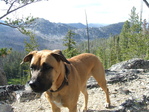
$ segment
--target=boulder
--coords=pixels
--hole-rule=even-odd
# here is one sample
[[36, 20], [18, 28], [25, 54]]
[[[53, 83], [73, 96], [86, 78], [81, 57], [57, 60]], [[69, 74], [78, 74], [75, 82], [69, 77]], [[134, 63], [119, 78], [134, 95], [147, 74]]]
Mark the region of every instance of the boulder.
[[139, 78], [139, 77], [136, 72], [132, 71], [133, 72], [129, 71], [123, 71], [125, 72], [120, 71], [117, 71], [113, 72], [112, 70], [112, 72], [110, 71], [105, 73], [108, 75], [110, 75], [112, 76], [107, 78], [107, 83], [111, 83], [110, 84], [114, 83], [123, 82], [127, 82], [131, 80], [135, 80], [135, 79]]
[[0, 86], [7, 85], [7, 79], [5, 74], [3, 70], [0, 68]]
[[0, 101], [5, 101], [6, 100], [13, 101], [15, 99], [15, 95], [14, 91], [23, 90], [24, 90], [24, 85], [7, 85], [3, 86], [0, 86]]
[[139, 58], [136, 58], [126, 61], [121, 62], [111, 66], [108, 70], [113, 71], [120, 71], [124, 69], [149, 69], [149, 60], [144, 60]]
[[34, 92], [30, 89], [29, 85], [25, 84], [27, 85], [10, 85], [0, 86], [0, 101], [8, 101], [10, 102], [15, 101], [22, 102], [32, 100], [38, 98], [40, 98], [41, 94], [38, 94]]
[[1, 104], [0, 102], [0, 112], [14, 112], [12, 107], [8, 104]]
[[[149, 103], [149, 96], [143, 95], [142, 96], [135, 98], [131, 98], [127, 100], [126, 100], [117, 108], [120, 108], [113, 112], [140, 112], [141, 109], [142, 111], [143, 112], [143, 107], [148, 105]], [[144, 112], [147, 112], [145, 109]]]
[[39, 93], [40, 94], [37, 93], [25, 90], [20, 90], [22, 91], [15, 91], [15, 98], [17, 102], [24, 102], [32, 100], [39, 98], [40, 98], [41, 94]]

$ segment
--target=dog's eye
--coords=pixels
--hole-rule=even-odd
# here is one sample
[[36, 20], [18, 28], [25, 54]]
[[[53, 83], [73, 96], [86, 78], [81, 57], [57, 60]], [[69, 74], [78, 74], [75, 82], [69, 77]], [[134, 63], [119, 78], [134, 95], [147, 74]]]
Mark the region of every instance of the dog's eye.
[[37, 70], [39, 68], [37, 66], [33, 65], [31, 65], [30, 68], [30, 70]]
[[53, 68], [53, 67], [45, 63], [44, 62], [42, 70], [45, 70], [43, 71], [48, 70], [49, 70]]
[[30, 70], [34, 70], [36, 68], [34, 66], [30, 66]]

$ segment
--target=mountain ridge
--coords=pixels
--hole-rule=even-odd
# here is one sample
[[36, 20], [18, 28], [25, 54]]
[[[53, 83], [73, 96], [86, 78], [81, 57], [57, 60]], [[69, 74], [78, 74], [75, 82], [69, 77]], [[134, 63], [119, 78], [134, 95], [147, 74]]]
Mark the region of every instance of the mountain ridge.
[[[72, 31], [77, 34], [74, 37], [77, 43], [80, 42], [85, 41], [87, 40], [86, 31], [86, 27], [84, 24], [80, 23], [71, 23], [67, 24], [63, 23], [54, 23], [49, 21], [42, 18], [38, 18], [34, 23], [29, 29], [35, 34], [38, 40], [39, 46], [40, 44], [40, 49], [62, 49], [66, 48], [63, 45], [63, 39], [69, 30], [73, 30]], [[10, 48], [10, 47], [16, 50], [24, 50], [24, 42], [25, 38], [28, 42], [29, 39], [30, 38], [22, 34], [16, 29], [0, 25], [0, 39], [1, 39], [0, 43], [0, 47], [6, 47]], [[90, 38], [91, 40], [99, 38], [108, 38], [111, 34], [115, 35], [119, 34], [121, 30], [124, 23], [122, 21], [121, 23], [113, 24], [101, 27], [89, 27], [89, 32]]]

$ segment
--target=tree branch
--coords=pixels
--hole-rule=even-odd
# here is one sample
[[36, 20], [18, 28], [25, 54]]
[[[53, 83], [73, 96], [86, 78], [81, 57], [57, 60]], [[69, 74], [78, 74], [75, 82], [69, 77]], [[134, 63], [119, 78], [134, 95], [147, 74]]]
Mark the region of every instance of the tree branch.
[[7, 26], [14, 28], [18, 28], [18, 26], [14, 26], [9, 24], [0, 22], [0, 24]]
[[27, 3], [19, 7], [15, 8], [15, 9], [8, 12], [2, 16], [0, 18], [1, 19], [13, 12], [17, 10], [26, 6], [32, 3], [31, 1], [31, 3]]
[[149, 2], [148, 4], [147, 0], [143, 0], [147, 6], [149, 9]]
[[37, 1], [31, 0], [30, 2], [30, 0], [22, 5], [23, 6], [20, 6], [12, 10], [11, 9], [16, 1], [16, 0], [15, 1], [11, 3], [9, 9], [8, 8], [7, 13], [0, 17], [0, 19], [4, 18], [5, 17], [11, 13], [26, 6], [30, 4], [35, 3], [43, 0], [35, 0]]
[[14, 0], [13, 4], [12, 2], [8, 10], [7, 11], [8, 14], [10, 10], [11, 9], [15, 2]]

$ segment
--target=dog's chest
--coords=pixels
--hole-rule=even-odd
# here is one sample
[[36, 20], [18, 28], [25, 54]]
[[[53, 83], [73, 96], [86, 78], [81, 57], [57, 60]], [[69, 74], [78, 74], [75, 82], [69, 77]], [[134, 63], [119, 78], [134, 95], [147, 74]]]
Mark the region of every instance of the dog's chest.
[[56, 106], [60, 108], [63, 107], [62, 102], [53, 101], [53, 102]]
[[60, 95], [52, 95], [52, 102], [58, 107], [63, 107], [63, 104], [62, 99]]

